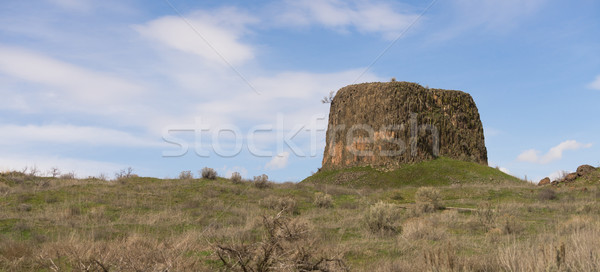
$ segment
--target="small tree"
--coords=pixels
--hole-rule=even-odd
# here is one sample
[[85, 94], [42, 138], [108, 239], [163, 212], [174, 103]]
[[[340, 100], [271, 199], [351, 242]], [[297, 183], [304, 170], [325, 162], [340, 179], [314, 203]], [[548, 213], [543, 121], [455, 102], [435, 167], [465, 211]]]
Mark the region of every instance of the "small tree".
[[324, 97], [323, 98], [321, 101], [323, 104], [328, 104], [332, 103], [333, 99], [335, 95], [335, 92], [334, 91], [330, 91], [329, 95]]
[[201, 174], [202, 178], [206, 179], [210, 179], [213, 180], [217, 178], [217, 172], [213, 169], [208, 167], [204, 167], [201, 171]]
[[60, 170], [56, 167], [54, 167], [50, 169], [50, 175], [53, 177], [51, 178], [55, 178], [59, 176], [60, 176]]

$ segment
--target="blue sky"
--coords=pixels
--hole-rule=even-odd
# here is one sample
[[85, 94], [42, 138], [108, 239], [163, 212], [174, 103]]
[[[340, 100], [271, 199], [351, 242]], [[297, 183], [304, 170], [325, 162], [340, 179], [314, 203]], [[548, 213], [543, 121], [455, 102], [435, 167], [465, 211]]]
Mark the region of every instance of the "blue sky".
[[5, 0], [0, 5], [0, 171], [35, 166], [44, 172], [55, 166], [65, 172], [74, 171], [81, 177], [103, 174], [111, 176], [120, 169], [131, 167], [141, 176], [176, 177], [183, 170], [197, 171], [206, 166], [214, 168], [224, 177], [237, 170], [246, 178], [265, 173], [277, 181], [298, 181], [316, 171], [322, 160], [328, 106], [320, 103], [321, 97], [346, 85], [358, 82], [387, 81], [392, 77], [436, 88], [464, 90], [474, 97], [483, 121], [490, 164], [514, 175], [538, 180], [562, 170], [573, 171], [580, 164], [600, 165], [600, 130], [595, 118], [599, 116], [600, 80], [600, 7], [599, 1], [489, 0], [389, 1], [385, 0], [259, 1], [206, 1], [172, 0], [138, 1], [44, 0], [24, 1]]

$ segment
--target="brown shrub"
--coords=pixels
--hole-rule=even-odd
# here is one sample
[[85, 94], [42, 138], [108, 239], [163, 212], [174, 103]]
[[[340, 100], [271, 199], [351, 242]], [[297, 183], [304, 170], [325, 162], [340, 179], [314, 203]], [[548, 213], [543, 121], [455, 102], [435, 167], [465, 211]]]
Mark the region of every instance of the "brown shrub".
[[401, 232], [402, 228], [399, 222], [401, 217], [401, 214], [397, 205], [393, 204], [387, 203], [381, 201], [369, 207], [364, 216], [364, 219], [367, 225], [369, 230], [373, 233], [378, 234], [395, 234]]
[[233, 172], [231, 176], [231, 181], [234, 183], [238, 184], [242, 182], [242, 177], [240, 173], [238, 172]]
[[202, 178], [206, 179], [210, 179], [213, 180], [217, 178], [217, 173], [214, 169], [206, 167], [204, 167], [201, 171], [200, 173]]
[[310, 234], [312, 228], [307, 221], [299, 219], [292, 219], [279, 215], [272, 217], [263, 216], [263, 226], [266, 234], [257, 243], [248, 243], [242, 242], [230, 245], [216, 245], [216, 251], [219, 259], [225, 267], [227, 271], [277, 271], [281, 270], [300, 271], [350, 271], [345, 263], [339, 258], [331, 258], [319, 248]]
[[256, 188], [263, 189], [271, 187], [272, 183], [268, 181], [268, 176], [265, 174], [263, 174], [259, 176], [254, 176], [253, 180], [253, 184], [254, 184]]
[[432, 187], [420, 187], [415, 194], [415, 201], [417, 205], [422, 212], [432, 212], [441, 208], [442, 208], [441, 200], [441, 196], [438, 190]]
[[278, 211], [283, 211], [289, 213], [296, 213], [297, 211], [297, 202], [291, 197], [282, 197], [270, 196], [268, 197], [263, 199], [259, 201], [259, 205], [266, 208], [272, 209]]
[[189, 171], [184, 171], [180, 172], [179, 177], [180, 180], [190, 180], [194, 179], [193, 173], [192, 172], [188, 170]]

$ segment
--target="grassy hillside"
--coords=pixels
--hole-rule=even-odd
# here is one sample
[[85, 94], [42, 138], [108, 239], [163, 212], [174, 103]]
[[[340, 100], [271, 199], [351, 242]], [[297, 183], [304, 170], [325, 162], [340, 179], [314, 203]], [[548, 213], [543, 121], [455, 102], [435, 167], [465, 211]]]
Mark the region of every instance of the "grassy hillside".
[[457, 184], [480, 184], [519, 183], [521, 181], [496, 169], [479, 164], [450, 159], [442, 157], [434, 160], [411, 164], [404, 165], [398, 169], [391, 171], [376, 170], [370, 167], [357, 167], [348, 169], [338, 170], [321, 171], [305, 179], [303, 182], [325, 184], [332, 184], [356, 187], [393, 188], [404, 186], [435, 186]]
[[[388, 184], [403, 184], [395, 187], [373, 186], [342, 186], [333, 184], [340, 172], [321, 172], [300, 183], [271, 184], [263, 189], [248, 181], [236, 183], [228, 179], [163, 179], [132, 177], [109, 181], [94, 179], [42, 178], [15, 172], [0, 174], [0, 271], [242, 271], [241, 265], [250, 271], [490, 271], [592, 271], [600, 266], [600, 190], [595, 183], [585, 187], [542, 188], [507, 177], [494, 169], [442, 159], [427, 163], [411, 165], [397, 171], [384, 173], [369, 169], [352, 169], [367, 172], [360, 178], [378, 177]], [[422, 188], [435, 183], [435, 188]], [[324, 182], [313, 182], [318, 177]]]

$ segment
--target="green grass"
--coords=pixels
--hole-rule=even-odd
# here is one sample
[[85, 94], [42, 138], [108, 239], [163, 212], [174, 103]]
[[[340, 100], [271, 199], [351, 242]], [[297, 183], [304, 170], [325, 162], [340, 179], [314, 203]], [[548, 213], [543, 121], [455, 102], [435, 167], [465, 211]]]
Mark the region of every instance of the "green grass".
[[348, 169], [338, 170], [323, 170], [305, 179], [301, 182], [312, 183], [343, 185], [353, 187], [392, 188], [406, 186], [439, 186], [457, 184], [472, 184], [477, 183], [481, 184], [500, 183], [523, 183], [522, 181], [512, 176], [505, 174], [497, 169], [475, 163], [460, 161], [442, 157], [434, 160], [404, 165], [397, 169], [392, 171], [388, 171], [378, 170], [371, 167], [356, 167]]

